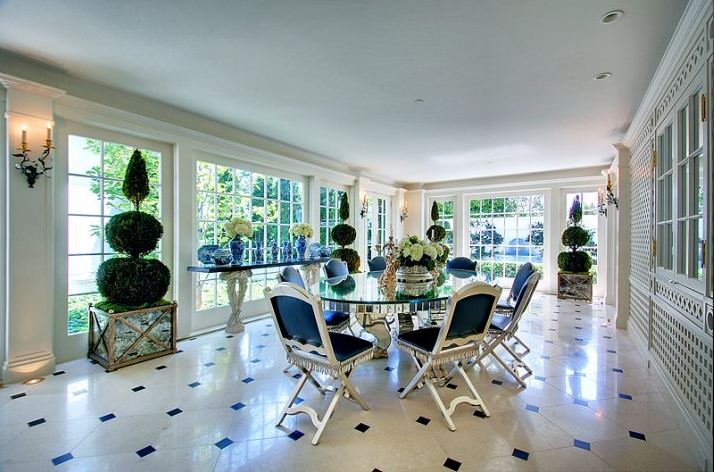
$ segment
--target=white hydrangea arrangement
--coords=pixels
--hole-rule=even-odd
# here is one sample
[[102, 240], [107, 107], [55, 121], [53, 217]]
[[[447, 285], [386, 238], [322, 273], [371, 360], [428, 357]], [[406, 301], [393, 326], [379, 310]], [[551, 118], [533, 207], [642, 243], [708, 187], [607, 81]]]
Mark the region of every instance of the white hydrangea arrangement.
[[224, 228], [228, 236], [232, 238], [241, 237], [246, 237], [250, 238], [253, 234], [253, 227], [252, 223], [248, 220], [240, 217], [235, 217], [229, 221], [224, 224]]
[[290, 227], [290, 234], [294, 237], [300, 237], [300, 236], [310, 239], [314, 233], [312, 228], [309, 224], [303, 223], [298, 223], [294, 224]]
[[404, 238], [399, 242], [398, 251], [398, 257], [400, 265], [407, 266], [421, 265], [425, 267], [429, 270], [433, 270], [438, 259], [442, 257], [444, 253], [444, 247], [439, 243], [422, 240], [415, 236], [409, 236]]

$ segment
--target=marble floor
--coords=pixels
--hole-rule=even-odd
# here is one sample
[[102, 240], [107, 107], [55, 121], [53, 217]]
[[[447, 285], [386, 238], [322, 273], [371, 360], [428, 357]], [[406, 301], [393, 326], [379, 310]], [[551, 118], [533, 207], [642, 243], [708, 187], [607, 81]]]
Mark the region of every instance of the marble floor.
[[[358, 367], [351, 379], [372, 409], [364, 412], [353, 402], [341, 401], [318, 446], [309, 443], [315, 430], [305, 415], [287, 418], [283, 427], [274, 427], [277, 415], [297, 380], [282, 371], [286, 360], [270, 318], [250, 322], [245, 333], [233, 336], [218, 332], [179, 342], [180, 353], [109, 373], [85, 359], [60, 365], [53, 375], [37, 385], [10, 385], [0, 389], [0, 471], [122, 471], [334, 470], [347, 471], [457, 470], [462, 471], [603, 471], [607, 470], [678, 471], [697, 470], [673, 415], [671, 399], [654, 374], [649, 372], [625, 331], [614, 329], [605, 305], [560, 301], [544, 295], [535, 297], [518, 333], [533, 350], [526, 357], [535, 373], [523, 390], [502, 369], [491, 361], [469, 373], [491, 411], [491, 418], [475, 416], [475, 408], [461, 404], [454, 416], [457, 431], [450, 432], [427, 391], [421, 390], [400, 401], [396, 391], [416, 373], [410, 359], [391, 347], [388, 359], [374, 360]], [[301, 395], [307, 404], [324, 406], [328, 402], [307, 385]], [[464, 388], [457, 378], [442, 394], [448, 398], [460, 394]]]

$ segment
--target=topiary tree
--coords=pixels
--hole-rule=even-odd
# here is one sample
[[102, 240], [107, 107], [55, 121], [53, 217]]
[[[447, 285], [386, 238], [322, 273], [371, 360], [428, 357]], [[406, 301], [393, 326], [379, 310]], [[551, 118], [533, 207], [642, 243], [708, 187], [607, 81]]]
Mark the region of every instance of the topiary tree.
[[443, 240], [446, 236], [446, 232], [445, 228], [437, 223], [440, 218], [438, 205], [436, 201], [434, 201], [431, 208], [431, 216], [432, 224], [427, 230], [426, 234], [428, 239], [434, 242], [439, 242]]
[[579, 225], [582, 219], [582, 205], [577, 195], [571, 206], [569, 213], [569, 218], [570, 226], [563, 232], [562, 239], [562, 244], [570, 249], [570, 251], [561, 252], [558, 256], [558, 265], [561, 270], [567, 272], [581, 273], [588, 272], [592, 266], [592, 260], [588, 252], [577, 250], [586, 244], [590, 238], [590, 233]]
[[170, 281], [170, 271], [160, 260], [143, 258], [155, 250], [163, 233], [163, 228], [160, 222], [151, 215], [140, 211], [140, 205], [149, 194], [149, 183], [146, 164], [140, 151], [136, 150], [132, 155], [126, 171], [122, 190], [127, 199], [133, 204], [134, 210], [121, 213], [112, 217], [105, 227], [106, 240], [111, 248], [122, 256], [106, 260], [99, 267], [97, 274], [97, 284], [99, 292], [106, 299], [96, 305], [99, 309], [121, 312], [167, 304], [162, 298], [167, 291]]
[[360, 265], [360, 257], [356, 250], [346, 247], [352, 244], [356, 238], [356, 232], [355, 228], [345, 222], [349, 219], [350, 209], [347, 194], [344, 192], [340, 198], [340, 203], [338, 215], [342, 222], [332, 228], [330, 235], [333, 241], [341, 247], [332, 251], [332, 257], [337, 258], [347, 263], [350, 272], [355, 273], [359, 271]]

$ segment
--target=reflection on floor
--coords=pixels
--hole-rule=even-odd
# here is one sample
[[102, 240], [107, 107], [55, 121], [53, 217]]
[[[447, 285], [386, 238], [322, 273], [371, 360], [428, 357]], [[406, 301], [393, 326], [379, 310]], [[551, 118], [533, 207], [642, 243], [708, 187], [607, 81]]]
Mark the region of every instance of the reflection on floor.
[[[219, 332], [180, 342], [181, 353], [109, 373], [83, 359], [59, 366], [55, 374], [37, 385], [12, 385], [0, 390], [0, 471], [84, 470], [92, 471], [331, 470], [350, 471], [449, 470], [645, 470], [697, 470], [670, 408], [673, 403], [654, 374], [650, 374], [625, 332], [614, 330], [604, 305], [561, 301], [549, 296], [538, 296], [521, 325], [520, 337], [533, 349], [526, 357], [536, 373], [521, 390], [503, 370], [489, 360], [470, 374], [493, 415], [486, 419], [474, 415], [474, 408], [462, 404], [454, 416], [457, 430], [450, 433], [427, 391], [418, 391], [400, 402], [396, 391], [415, 374], [411, 361], [392, 347], [389, 359], [375, 360], [358, 368], [352, 378], [372, 409], [365, 412], [350, 402], [341, 402], [318, 447], [309, 444], [314, 430], [306, 416], [289, 417], [279, 429], [273, 425], [296, 380], [282, 372], [286, 359], [269, 318], [250, 323], [245, 333], [233, 337]], [[322, 401], [315, 389], [305, 388], [303, 401], [313, 404]], [[459, 395], [463, 387], [456, 378], [454, 390], [445, 389], [445, 395]]]

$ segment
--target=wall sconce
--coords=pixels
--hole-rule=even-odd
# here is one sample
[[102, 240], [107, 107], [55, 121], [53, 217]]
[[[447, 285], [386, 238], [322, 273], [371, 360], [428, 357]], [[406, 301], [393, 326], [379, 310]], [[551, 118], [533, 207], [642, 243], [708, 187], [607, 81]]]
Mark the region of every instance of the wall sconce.
[[406, 201], [405, 201], [400, 213], [400, 221], [403, 222], [408, 218], [408, 209]]
[[22, 125], [21, 130], [21, 144], [17, 153], [12, 154], [13, 157], [17, 157], [23, 159], [14, 165], [26, 178], [29, 187], [33, 188], [39, 176], [47, 174], [52, 168], [48, 163], [52, 149], [54, 149], [52, 138], [52, 125], [49, 121], [47, 124], [47, 133], [44, 147], [44, 150], [37, 159], [32, 159], [29, 155], [31, 151], [27, 145], [27, 133], [28, 129], [27, 125]]
[[608, 169], [607, 171], [603, 171], [603, 174], [606, 175], [607, 179], [606, 189], [604, 190], [601, 188], [598, 189], [598, 213], [603, 216], [607, 217], [608, 209], [609, 205], [614, 205], [617, 211], [619, 208], [619, 198], [614, 195], [610, 172]]
[[364, 219], [367, 214], [369, 205], [368, 204], [368, 199], [367, 195], [362, 196], [361, 204], [360, 217]]

